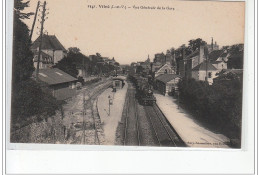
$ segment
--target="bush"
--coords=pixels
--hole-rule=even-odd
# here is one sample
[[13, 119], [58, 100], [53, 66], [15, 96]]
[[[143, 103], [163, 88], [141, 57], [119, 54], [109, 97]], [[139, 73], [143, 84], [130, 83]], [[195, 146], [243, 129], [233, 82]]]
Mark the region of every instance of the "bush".
[[242, 107], [242, 79], [234, 75], [232, 77], [230, 74], [228, 80], [226, 75], [220, 75], [218, 81], [214, 82], [211, 86], [206, 82], [200, 81], [195, 81], [194, 79], [182, 80], [178, 83], [180, 94], [180, 99], [187, 109], [189, 109], [194, 115], [194, 116], [203, 121], [205, 121], [215, 126], [220, 129], [223, 133], [229, 137], [234, 138], [241, 138], [241, 129]]
[[26, 121], [31, 120], [29, 119], [33, 116], [37, 116], [37, 120], [41, 120], [40, 116], [45, 117], [50, 116], [56, 113], [54, 112], [59, 108], [59, 104], [57, 100], [53, 97], [49, 91], [49, 89], [38, 83], [33, 80], [29, 79], [29, 80], [18, 82], [20, 83], [13, 84], [12, 95], [12, 104], [11, 108], [12, 108], [11, 112], [12, 118], [12, 124], [15, 124], [20, 123], [20, 125]]

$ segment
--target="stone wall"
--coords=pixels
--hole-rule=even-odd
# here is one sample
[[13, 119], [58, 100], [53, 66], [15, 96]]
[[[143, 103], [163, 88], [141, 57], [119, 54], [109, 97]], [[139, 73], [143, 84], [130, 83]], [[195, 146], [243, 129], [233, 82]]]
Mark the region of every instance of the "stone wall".
[[55, 115], [47, 118], [46, 119], [39, 122], [35, 122], [14, 131], [11, 134], [10, 142], [13, 143], [64, 143], [65, 141], [65, 137], [67, 136], [68, 132], [64, 127], [62, 123], [62, 116], [60, 111], [57, 111]]

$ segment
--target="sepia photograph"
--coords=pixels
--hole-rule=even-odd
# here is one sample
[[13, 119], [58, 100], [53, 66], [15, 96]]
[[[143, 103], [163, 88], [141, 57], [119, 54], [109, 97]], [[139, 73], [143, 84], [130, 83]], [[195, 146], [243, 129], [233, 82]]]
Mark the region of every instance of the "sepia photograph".
[[245, 2], [241, 1], [125, 1], [113, 0], [109, 1], [81, 0], [14, 0], [13, 13], [12, 58], [10, 125], [10, 143], [43, 144], [95, 145], [157, 147], [241, 149], [243, 134], [243, 84], [244, 67], [245, 28]]

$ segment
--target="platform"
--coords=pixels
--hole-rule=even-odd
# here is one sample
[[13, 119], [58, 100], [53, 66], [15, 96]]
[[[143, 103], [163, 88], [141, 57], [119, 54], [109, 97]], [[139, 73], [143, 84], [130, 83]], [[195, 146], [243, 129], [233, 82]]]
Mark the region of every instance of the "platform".
[[178, 110], [177, 100], [170, 96], [164, 96], [160, 94], [154, 94], [156, 98], [159, 107], [166, 117], [170, 123], [182, 139], [187, 145], [191, 147], [216, 148], [228, 148], [230, 147], [226, 144], [230, 142], [230, 141], [227, 137], [221, 134], [215, 133], [207, 128], [184, 110], [180, 108]]

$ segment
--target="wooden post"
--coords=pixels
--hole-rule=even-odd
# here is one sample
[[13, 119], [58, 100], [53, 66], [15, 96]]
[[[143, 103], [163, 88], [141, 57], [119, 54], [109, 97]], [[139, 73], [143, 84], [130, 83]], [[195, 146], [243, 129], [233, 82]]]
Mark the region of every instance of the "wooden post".
[[46, 1], [44, 1], [43, 9], [42, 14], [41, 21], [42, 19], [41, 24], [40, 39], [39, 47], [38, 56], [37, 66], [36, 73], [36, 78], [38, 81], [39, 67], [41, 52], [42, 42], [42, 38], [44, 23], [45, 19], [46, 5]]
[[30, 35], [30, 40], [32, 40], [32, 37], [35, 24], [38, 12], [38, 10], [40, 5], [40, 1], [39, 0], [37, 5], [35, 14], [34, 19], [32, 26], [31, 32]]

